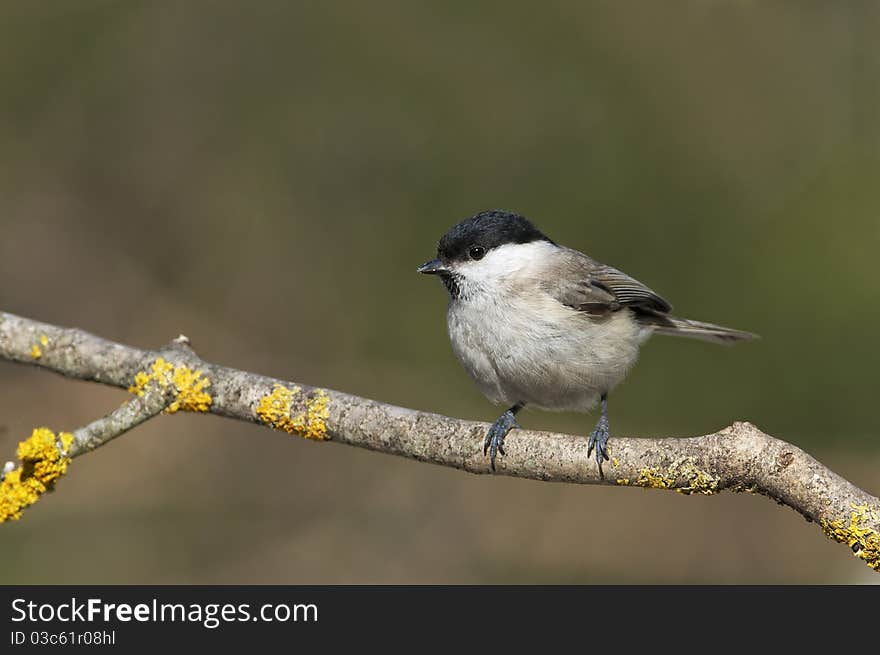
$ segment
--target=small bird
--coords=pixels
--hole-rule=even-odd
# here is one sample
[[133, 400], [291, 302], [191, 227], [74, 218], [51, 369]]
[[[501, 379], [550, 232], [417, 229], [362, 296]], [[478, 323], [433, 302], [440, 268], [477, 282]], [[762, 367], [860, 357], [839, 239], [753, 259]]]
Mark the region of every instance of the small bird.
[[483, 211], [455, 225], [439, 241], [436, 258], [418, 267], [417, 272], [439, 276], [450, 295], [447, 316], [448, 331], [455, 355], [489, 401], [509, 407], [490, 428], [485, 438], [483, 454], [489, 453], [493, 472], [497, 453], [504, 455], [504, 439], [513, 428], [519, 428], [515, 415], [527, 405], [549, 410], [588, 412], [601, 402], [601, 414], [588, 442], [588, 458], [594, 451], [601, 477], [603, 460], [608, 460], [609, 423], [607, 401], [609, 392], [620, 383], [637, 360], [640, 346], [654, 333], [727, 343], [756, 338], [754, 334], [707, 323], [670, 316], [671, 304], [641, 282], [576, 250], [556, 244], [522, 215], [506, 211]]

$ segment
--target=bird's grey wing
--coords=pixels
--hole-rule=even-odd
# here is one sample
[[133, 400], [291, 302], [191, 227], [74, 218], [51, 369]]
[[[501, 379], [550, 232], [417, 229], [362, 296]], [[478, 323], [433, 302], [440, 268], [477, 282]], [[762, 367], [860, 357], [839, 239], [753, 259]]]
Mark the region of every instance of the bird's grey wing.
[[626, 307], [651, 313], [667, 314], [671, 309], [671, 305], [647, 286], [618, 270], [595, 261], [580, 252], [568, 249], [561, 249], [559, 259], [554, 262], [554, 275], [543, 284], [545, 290], [562, 304], [587, 313], [600, 315], [616, 311]]

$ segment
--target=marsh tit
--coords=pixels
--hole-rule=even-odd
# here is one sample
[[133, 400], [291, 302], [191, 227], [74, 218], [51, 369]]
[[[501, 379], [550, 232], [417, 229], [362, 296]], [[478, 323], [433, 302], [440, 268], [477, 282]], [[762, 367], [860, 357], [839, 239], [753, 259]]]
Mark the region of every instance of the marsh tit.
[[653, 333], [694, 338], [717, 343], [728, 343], [755, 338], [753, 334], [707, 323], [670, 316], [671, 305], [641, 282], [580, 252], [555, 243], [520, 214], [499, 210], [482, 212], [457, 224], [440, 239], [436, 258], [418, 267], [418, 273], [439, 275], [450, 296], [446, 322], [454, 353], [488, 400], [510, 406], [489, 429], [484, 444], [484, 456], [488, 451], [493, 471], [497, 453], [504, 455], [504, 438], [517, 426], [516, 415], [526, 405], [552, 410], [587, 412], [601, 402], [601, 415], [589, 438], [588, 458], [593, 451], [602, 476], [602, 461], [608, 459], [609, 424], [607, 406], [608, 393], [621, 382], [636, 361], [640, 347]]

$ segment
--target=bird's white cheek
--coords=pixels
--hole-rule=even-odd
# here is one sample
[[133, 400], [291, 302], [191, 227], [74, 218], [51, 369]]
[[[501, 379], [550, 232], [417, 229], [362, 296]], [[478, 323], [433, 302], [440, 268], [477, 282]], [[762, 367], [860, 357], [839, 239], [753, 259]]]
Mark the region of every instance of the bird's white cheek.
[[467, 261], [460, 264], [457, 269], [461, 276], [476, 285], [491, 286], [499, 282], [521, 275], [530, 274], [541, 269], [552, 256], [558, 247], [548, 242], [541, 241], [525, 244], [506, 244], [490, 250], [481, 261]]

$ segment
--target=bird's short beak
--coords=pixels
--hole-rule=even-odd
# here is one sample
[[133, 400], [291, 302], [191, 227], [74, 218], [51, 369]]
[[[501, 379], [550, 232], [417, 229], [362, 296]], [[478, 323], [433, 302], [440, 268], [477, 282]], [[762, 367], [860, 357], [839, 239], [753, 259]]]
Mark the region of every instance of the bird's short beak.
[[427, 274], [440, 275], [450, 272], [439, 259], [434, 259], [421, 265], [417, 270], [418, 273]]

